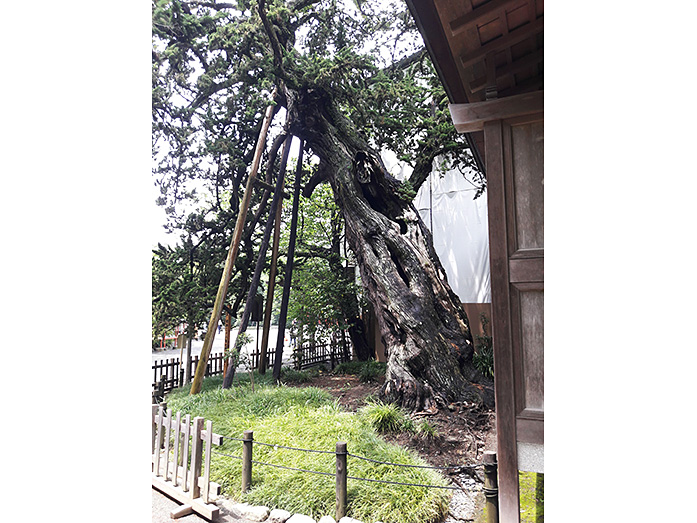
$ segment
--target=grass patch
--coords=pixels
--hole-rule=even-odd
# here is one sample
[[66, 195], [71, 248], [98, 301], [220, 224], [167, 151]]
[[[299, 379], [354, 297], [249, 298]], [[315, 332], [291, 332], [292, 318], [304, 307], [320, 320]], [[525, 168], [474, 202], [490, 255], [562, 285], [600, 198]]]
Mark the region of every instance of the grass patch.
[[[211, 378], [204, 380], [203, 392], [194, 396], [188, 396], [188, 388], [174, 391], [168, 396], [168, 406], [173, 410], [212, 420], [215, 432], [240, 439], [244, 430], [253, 430], [255, 441], [316, 450], [335, 451], [336, 441], [346, 441], [350, 453], [380, 461], [423, 465], [427, 464], [409, 450], [387, 443], [375, 432], [369, 419], [343, 410], [327, 392], [313, 387], [299, 388], [270, 386], [259, 382], [255, 376], [255, 393], [247, 384], [239, 383], [226, 391], [220, 388], [221, 379]], [[252, 489], [246, 494], [241, 493], [241, 461], [213, 453], [212, 474], [214, 480], [222, 485], [224, 494], [240, 501], [307, 514], [316, 519], [324, 515], [335, 515], [335, 456], [331, 454], [308, 453], [258, 445], [254, 445], [253, 456], [256, 461], [333, 474], [329, 476], [292, 471], [258, 464], [253, 466]], [[351, 480], [348, 484], [348, 515], [364, 521], [382, 521], [386, 523], [401, 523], [434, 522], [442, 520], [447, 513], [451, 491]], [[380, 465], [349, 456], [348, 467], [350, 476], [401, 482], [446, 486], [447, 482], [437, 471]], [[215, 451], [237, 456], [242, 454], [240, 442], [227, 440]]]
[[338, 365], [333, 372], [335, 374], [354, 375], [358, 376], [360, 381], [365, 383], [373, 381], [376, 381], [379, 376], [384, 376], [386, 371], [386, 363], [373, 360], [365, 361], [355, 361], [344, 362]]
[[395, 405], [390, 403], [384, 403], [380, 401], [369, 402], [359, 410], [359, 416], [363, 417], [365, 421], [377, 431], [382, 433], [389, 432], [415, 432], [416, 428], [413, 421], [405, 415], [403, 411]]

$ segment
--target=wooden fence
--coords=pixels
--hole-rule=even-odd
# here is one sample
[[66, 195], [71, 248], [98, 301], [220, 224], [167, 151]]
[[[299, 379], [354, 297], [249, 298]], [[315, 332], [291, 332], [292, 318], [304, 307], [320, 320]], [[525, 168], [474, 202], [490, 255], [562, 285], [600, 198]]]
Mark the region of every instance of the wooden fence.
[[321, 364], [328, 364], [332, 370], [339, 363], [351, 360], [351, 354], [344, 345], [333, 343], [322, 343], [308, 346], [303, 346], [296, 348], [293, 352], [294, 364], [295, 370], [301, 370]]
[[[337, 364], [351, 360], [351, 353], [346, 345], [339, 343], [321, 343], [296, 348], [293, 352], [293, 367], [297, 370], [302, 370], [318, 365], [327, 364], [332, 370]], [[183, 385], [185, 381], [185, 367], [178, 357], [155, 361], [152, 365], [153, 374], [152, 395], [154, 402], [162, 401], [164, 394]], [[210, 354], [204, 376], [222, 375], [224, 367], [224, 360], [223, 353]], [[259, 367], [260, 351], [254, 351], [249, 354], [250, 363], [255, 370]], [[275, 360], [275, 350], [270, 348], [267, 352], [267, 369], [273, 368]], [[189, 381], [193, 379], [199, 360], [199, 355], [192, 357], [191, 370]]]
[[[153, 397], [161, 395], [183, 385], [185, 381], [185, 367], [178, 358], [170, 358], [154, 362], [152, 366], [153, 374]], [[224, 362], [223, 354], [210, 354], [207, 364], [205, 376], [212, 376], [222, 374]], [[189, 381], [193, 379], [194, 374], [199, 361], [199, 355], [192, 357]]]
[[211, 502], [211, 495], [220, 495], [220, 485], [210, 480], [212, 445], [221, 445], [223, 437], [212, 432], [212, 422], [200, 417], [195, 417], [192, 424], [188, 413], [183, 420], [180, 411], [173, 420], [171, 409], [165, 410], [162, 406], [152, 405], [152, 486], [184, 504], [170, 514], [173, 519], [195, 512], [211, 520], [219, 516], [219, 508]]

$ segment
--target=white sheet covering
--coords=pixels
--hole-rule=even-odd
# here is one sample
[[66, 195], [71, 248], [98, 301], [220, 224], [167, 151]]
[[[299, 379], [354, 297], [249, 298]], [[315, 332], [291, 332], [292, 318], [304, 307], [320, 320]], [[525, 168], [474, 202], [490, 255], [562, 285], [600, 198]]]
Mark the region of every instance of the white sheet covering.
[[[446, 272], [449, 284], [463, 303], [491, 303], [490, 285], [487, 198], [486, 192], [474, 201], [476, 187], [458, 169], [448, 171], [441, 177], [440, 172], [435, 171], [421, 187], [414, 201], [416, 207], [426, 225], [433, 234], [434, 247]], [[399, 179], [404, 179], [409, 173], [407, 168], [400, 164], [393, 155], [383, 154], [383, 161], [390, 172]]]

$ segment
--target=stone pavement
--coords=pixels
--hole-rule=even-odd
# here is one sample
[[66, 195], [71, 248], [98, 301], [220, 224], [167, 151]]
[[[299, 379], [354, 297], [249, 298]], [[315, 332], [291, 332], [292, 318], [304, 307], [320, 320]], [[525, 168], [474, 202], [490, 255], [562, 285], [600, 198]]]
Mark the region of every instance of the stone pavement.
[[[152, 487], [152, 523], [172, 523], [176, 522], [187, 523], [209, 523], [209, 521], [195, 513], [181, 517], [175, 520], [170, 517], [171, 511], [181, 506], [181, 504]], [[221, 508], [219, 517], [215, 519], [215, 523], [256, 523], [240, 517], [236, 517], [233, 513]]]

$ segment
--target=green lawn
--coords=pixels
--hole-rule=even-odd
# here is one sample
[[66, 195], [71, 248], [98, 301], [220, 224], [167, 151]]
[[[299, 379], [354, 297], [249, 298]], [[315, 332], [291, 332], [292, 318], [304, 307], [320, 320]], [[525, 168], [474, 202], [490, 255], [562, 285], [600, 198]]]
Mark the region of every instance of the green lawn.
[[[218, 377], [205, 379], [202, 392], [194, 396], [188, 395], [188, 387], [174, 391], [167, 398], [168, 408], [212, 420], [214, 433], [241, 438], [244, 430], [254, 430], [254, 440], [266, 443], [317, 450], [334, 451], [338, 440], [347, 442], [348, 452], [380, 461], [421, 465], [428, 465], [411, 451], [385, 442], [376, 432], [368, 415], [348, 413], [335, 403], [329, 394], [317, 388], [276, 387], [268, 384], [268, 379], [255, 376], [255, 392], [251, 390], [248, 374], [239, 374], [232, 389], [220, 389], [222, 379]], [[316, 519], [322, 516], [335, 514], [335, 455], [301, 452], [259, 445], [254, 445], [253, 460], [301, 469], [330, 473], [332, 476], [305, 473], [256, 464], [253, 468], [252, 489], [244, 495], [241, 491], [241, 461], [213, 453], [212, 478], [222, 485], [224, 494], [236, 500], [306, 514]], [[387, 523], [424, 523], [442, 521], [447, 513], [451, 491], [361, 481], [348, 479], [348, 515], [368, 523], [379, 521]], [[438, 472], [432, 470], [386, 466], [348, 457], [348, 476], [441, 486], [449, 484]], [[241, 457], [241, 442], [226, 441], [216, 451]]]

